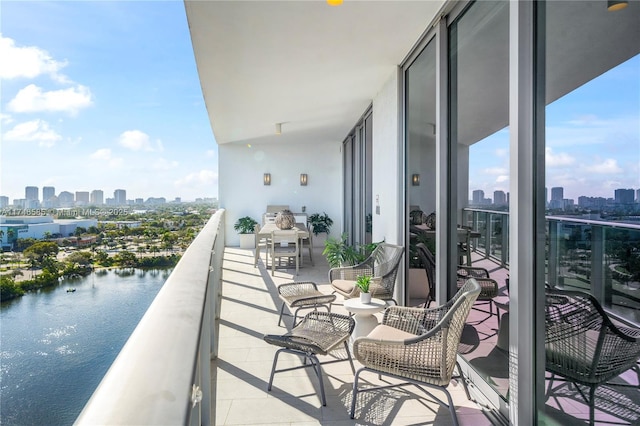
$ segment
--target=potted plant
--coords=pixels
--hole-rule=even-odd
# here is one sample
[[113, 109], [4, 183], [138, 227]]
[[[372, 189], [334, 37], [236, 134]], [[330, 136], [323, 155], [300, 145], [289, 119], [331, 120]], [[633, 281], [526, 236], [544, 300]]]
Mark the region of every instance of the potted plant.
[[[324, 211], [323, 214], [316, 213], [312, 214], [308, 217], [308, 225], [310, 225], [312, 229], [313, 233], [316, 238], [314, 238], [314, 246], [321, 247], [323, 246], [333, 224], [333, 221]], [[318, 238], [319, 234], [324, 234], [324, 238]]]
[[255, 248], [255, 226], [259, 223], [248, 215], [237, 220], [234, 225], [234, 229], [240, 234], [240, 248]]
[[362, 275], [357, 277], [356, 284], [360, 291], [360, 298], [361, 302], [366, 304], [371, 303], [371, 294], [369, 290], [371, 280], [371, 276]]
[[355, 265], [360, 263], [366, 259], [380, 243], [372, 243], [361, 246], [359, 249], [353, 246], [347, 244], [348, 233], [343, 233], [340, 239], [332, 238], [328, 238], [324, 244], [325, 246], [322, 254], [325, 256], [331, 268]]

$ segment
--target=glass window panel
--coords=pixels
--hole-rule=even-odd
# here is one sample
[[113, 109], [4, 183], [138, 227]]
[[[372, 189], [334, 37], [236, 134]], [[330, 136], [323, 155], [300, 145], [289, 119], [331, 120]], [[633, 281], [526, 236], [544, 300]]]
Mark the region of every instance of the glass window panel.
[[[450, 27], [450, 137], [456, 184], [450, 199], [457, 226], [471, 227], [473, 239], [454, 241], [461, 255], [449, 261], [469, 265], [466, 257], [471, 256], [471, 266], [487, 269], [497, 284], [500, 295], [505, 295], [508, 272], [502, 258], [506, 256], [507, 214], [495, 210], [507, 210], [507, 197], [509, 182], [509, 2], [474, 2]], [[490, 400], [508, 401], [508, 345], [500, 339], [500, 328], [494, 306], [488, 302], [493, 298], [487, 293], [476, 302], [469, 316], [460, 351], [469, 377], [485, 394], [492, 393]], [[502, 332], [508, 334], [508, 319], [502, 320]]]
[[[546, 282], [549, 286], [562, 290], [575, 290], [591, 294], [615, 322], [640, 323], [640, 211], [638, 201], [640, 182], [640, 3], [630, 1], [625, 9], [608, 11], [605, 2], [580, 1], [564, 2], [546, 2], [545, 9], [545, 135], [547, 203], [547, 242]], [[562, 324], [559, 320], [547, 321], [546, 363], [547, 395], [546, 415], [559, 423], [577, 422], [638, 423], [640, 408], [640, 394], [637, 374], [627, 368], [636, 364], [637, 356], [626, 364], [622, 362], [624, 351], [608, 342], [604, 345], [598, 343], [597, 336], [602, 323], [592, 319], [588, 321], [578, 311], [578, 304], [572, 303], [572, 338], [565, 334], [552, 343], [549, 337]], [[610, 376], [602, 375], [602, 379], [582, 380], [578, 377], [594, 377], [591, 368], [611, 365], [613, 359], [606, 355], [607, 349], [616, 354], [621, 367]], [[561, 370], [554, 366], [554, 359], [572, 360]], [[579, 385], [585, 397], [572, 385], [555, 379], [564, 377]], [[605, 384], [611, 381], [630, 384], [636, 387], [626, 388]], [[546, 307], [547, 319], [555, 308], [548, 297]], [[588, 382], [592, 382], [596, 397], [590, 398]]]

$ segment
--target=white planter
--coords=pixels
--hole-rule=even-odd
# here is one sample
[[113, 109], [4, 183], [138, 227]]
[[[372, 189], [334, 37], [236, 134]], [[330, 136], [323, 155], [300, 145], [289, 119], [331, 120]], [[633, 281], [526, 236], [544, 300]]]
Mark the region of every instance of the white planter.
[[369, 304], [371, 303], [371, 293], [365, 293], [361, 292], [360, 295], [360, 300], [362, 303]]
[[255, 248], [255, 234], [251, 233], [253, 234], [239, 234], [240, 240], [240, 248], [245, 249], [250, 249]]
[[325, 242], [327, 238], [327, 234], [325, 233], [320, 233], [317, 235], [313, 235], [313, 246], [315, 247], [319, 247], [324, 249], [325, 245]]

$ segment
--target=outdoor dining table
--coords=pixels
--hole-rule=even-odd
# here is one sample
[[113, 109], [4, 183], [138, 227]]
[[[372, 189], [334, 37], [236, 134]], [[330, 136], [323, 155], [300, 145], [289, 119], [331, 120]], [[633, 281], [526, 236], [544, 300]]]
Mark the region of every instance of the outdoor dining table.
[[[261, 240], [270, 238], [273, 231], [280, 230], [275, 223], [271, 222], [266, 222], [261, 228], [258, 233], [258, 238], [261, 242]], [[304, 223], [296, 223], [292, 229], [298, 231], [298, 238], [301, 239], [309, 238], [309, 231], [307, 227]], [[260, 256], [260, 244], [256, 244], [255, 253], [255, 265], [257, 265], [257, 262]]]

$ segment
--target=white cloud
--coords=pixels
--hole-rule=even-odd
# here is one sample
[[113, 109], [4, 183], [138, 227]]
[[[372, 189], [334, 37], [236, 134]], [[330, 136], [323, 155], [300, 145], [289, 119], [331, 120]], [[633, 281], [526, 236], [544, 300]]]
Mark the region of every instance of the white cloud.
[[13, 122], [14, 121], [11, 115], [7, 114], [0, 113], [0, 123], [4, 125], [7, 125]]
[[122, 146], [128, 149], [135, 151], [152, 151], [154, 150], [152, 146], [148, 135], [141, 131], [137, 130], [129, 130], [124, 132], [120, 135], [118, 143]]
[[188, 175], [180, 179], [175, 182], [176, 186], [183, 186], [197, 184], [214, 184], [218, 176], [216, 172], [212, 170], [200, 170], [199, 172], [195, 172]]
[[179, 164], [178, 161], [169, 161], [163, 158], [159, 158], [161, 159], [156, 160], [152, 166], [153, 169], [160, 170], [168, 170], [176, 168]]
[[36, 141], [41, 146], [46, 147], [50, 147], [63, 138], [54, 130], [50, 128], [48, 123], [42, 120], [38, 119], [18, 124], [2, 136], [5, 141], [28, 142]]
[[92, 154], [90, 156], [91, 159], [104, 160], [109, 160], [111, 157], [111, 150], [107, 148], [103, 148], [96, 151]]
[[615, 159], [605, 159], [604, 162], [590, 166], [587, 166], [586, 169], [588, 172], [600, 174], [610, 174], [623, 173], [623, 168], [619, 167]]
[[117, 168], [121, 168], [124, 163], [123, 158], [117, 157], [113, 157], [110, 148], [101, 148], [96, 151], [90, 155], [90, 158], [96, 160], [106, 163], [111, 169]]
[[40, 75], [46, 74], [56, 81], [64, 82], [68, 81], [66, 77], [58, 73], [63, 68], [68, 64], [64, 62], [57, 61], [46, 51], [34, 46], [20, 47], [16, 46], [14, 40], [10, 38], [4, 37], [0, 33], [0, 55], [3, 59], [0, 62], [0, 79], [28, 78], [34, 78]]
[[499, 148], [495, 150], [495, 153], [497, 157], [507, 157], [509, 152], [508, 149], [505, 149]]
[[575, 159], [569, 155], [565, 153], [561, 153], [555, 154], [553, 153], [552, 148], [548, 147], [545, 150], [545, 163], [547, 167], [556, 167], [567, 166], [575, 163]]
[[211, 158], [215, 157], [215, 150], [211, 149], [205, 152], [205, 157], [207, 158]]
[[496, 183], [503, 183], [509, 181], [509, 176], [507, 175], [501, 175], [496, 178]]
[[39, 87], [32, 83], [18, 92], [14, 99], [9, 102], [8, 109], [13, 112], [24, 113], [50, 111], [66, 112], [72, 115], [76, 115], [79, 110], [91, 106], [93, 103], [91, 93], [87, 87], [80, 85], [65, 89], [50, 91], [44, 91]]

